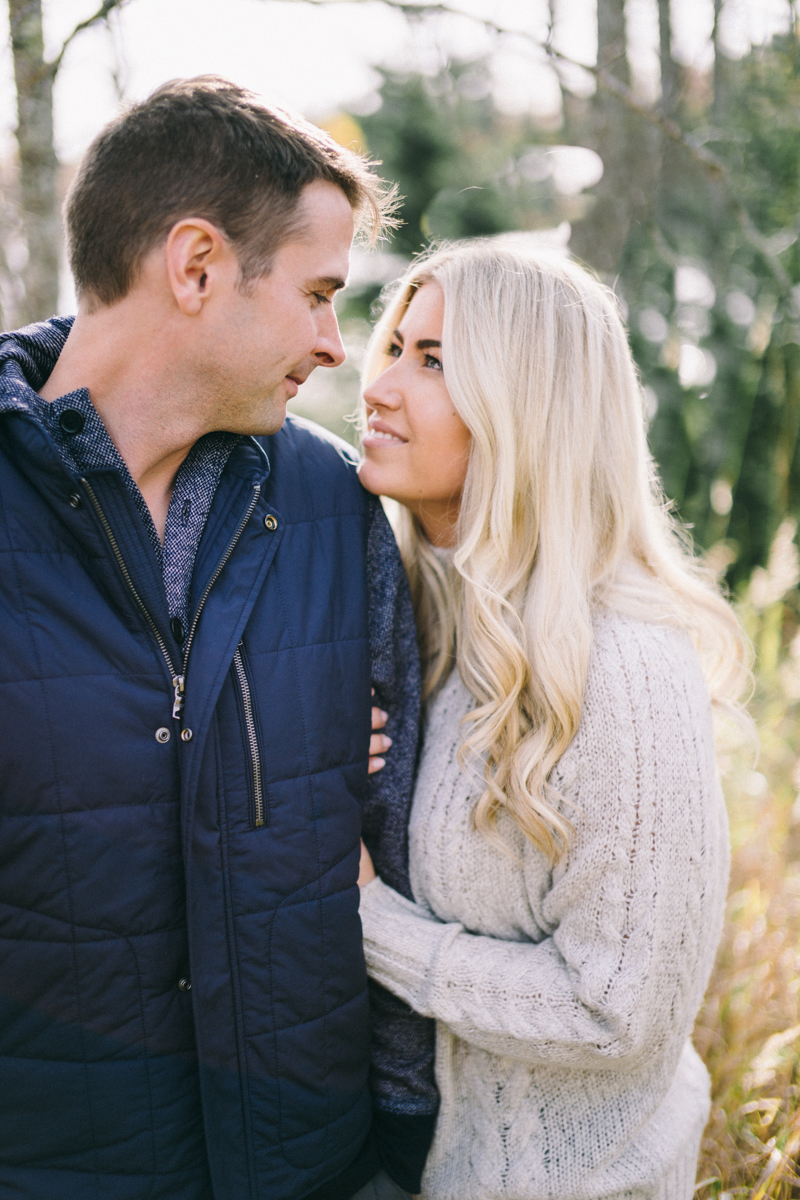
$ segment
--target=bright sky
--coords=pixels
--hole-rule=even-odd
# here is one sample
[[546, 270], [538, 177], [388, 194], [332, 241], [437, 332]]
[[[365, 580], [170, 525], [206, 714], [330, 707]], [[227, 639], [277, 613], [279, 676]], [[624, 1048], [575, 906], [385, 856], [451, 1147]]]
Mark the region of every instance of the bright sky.
[[[56, 146], [62, 162], [75, 161], [100, 127], [116, 113], [119, 102], [114, 75], [126, 99], [141, 99], [165, 79], [211, 72], [223, 74], [272, 100], [318, 118], [364, 99], [376, 87], [375, 63], [434, 70], [447, 55], [477, 56], [491, 48], [495, 53], [496, 100], [508, 109], [546, 112], [559, 102], [553, 76], [525, 38], [495, 38], [478, 21], [446, 17], [411, 25], [378, 0], [335, 3], [322, 7], [295, 0], [130, 0], [114, 20], [111, 34], [102, 27], [83, 32], [68, 50], [55, 87]], [[788, 0], [725, 0], [724, 37], [731, 54], [744, 54], [751, 42], [761, 42], [788, 23]], [[713, 19], [713, 0], [672, 0], [676, 57], [703, 67], [710, 62], [709, 36]], [[626, 0], [631, 54], [644, 92], [657, 89], [657, 0]], [[556, 42], [561, 51], [589, 63], [595, 54], [595, 0], [556, 0]], [[520, 31], [541, 32], [547, 19], [547, 0], [451, 0], [454, 6]], [[48, 55], [54, 54], [74, 25], [97, 9], [98, 0], [43, 0]], [[10, 152], [15, 118], [13, 80], [5, 4], [0, 31], [0, 155]]]

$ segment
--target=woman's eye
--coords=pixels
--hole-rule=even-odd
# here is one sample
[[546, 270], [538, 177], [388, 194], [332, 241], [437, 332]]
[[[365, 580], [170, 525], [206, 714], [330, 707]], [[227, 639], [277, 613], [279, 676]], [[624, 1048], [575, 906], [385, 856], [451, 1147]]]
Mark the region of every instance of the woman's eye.
[[396, 343], [391, 343], [386, 350], [386, 354], [388, 357], [399, 358], [402, 353], [402, 348]]
[[434, 356], [427, 354], [424, 357], [424, 365], [433, 369], [441, 371], [443, 370], [442, 362]]

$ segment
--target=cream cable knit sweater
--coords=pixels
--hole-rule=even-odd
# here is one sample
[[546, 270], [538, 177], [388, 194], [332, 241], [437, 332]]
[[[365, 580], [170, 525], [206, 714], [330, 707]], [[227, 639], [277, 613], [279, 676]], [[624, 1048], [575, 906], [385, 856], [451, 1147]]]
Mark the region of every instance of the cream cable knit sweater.
[[576, 807], [567, 809], [577, 831], [567, 859], [552, 871], [504, 813], [498, 825], [517, 861], [493, 847], [470, 826], [475, 788], [456, 763], [460, 720], [472, 702], [455, 671], [430, 707], [410, 826], [413, 904], [376, 879], [362, 891], [361, 910], [369, 975], [437, 1023], [436, 1070], [443, 1103], [423, 1183], [424, 1200], [690, 1200], [699, 1142], [708, 1112], [708, 1075], [688, 1039], [710, 973], [722, 921], [728, 865], [727, 822], [715, 765], [709, 701], [695, 653], [683, 632], [606, 613], [598, 618], [581, 722], [577, 736], [554, 770], [553, 782]]

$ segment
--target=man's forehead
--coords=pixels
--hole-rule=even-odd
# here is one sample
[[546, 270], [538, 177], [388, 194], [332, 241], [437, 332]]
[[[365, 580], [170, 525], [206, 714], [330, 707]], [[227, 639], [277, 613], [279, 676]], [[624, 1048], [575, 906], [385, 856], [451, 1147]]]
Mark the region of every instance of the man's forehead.
[[[307, 209], [302, 198], [295, 216], [295, 226], [289, 238], [278, 251], [278, 255], [291, 270], [300, 274], [311, 290], [324, 292], [344, 288], [349, 270], [349, 255], [353, 240], [354, 224], [352, 210], [344, 194], [332, 185], [325, 184], [320, 192], [312, 193], [312, 202]], [[320, 185], [312, 184], [305, 189], [306, 193]]]

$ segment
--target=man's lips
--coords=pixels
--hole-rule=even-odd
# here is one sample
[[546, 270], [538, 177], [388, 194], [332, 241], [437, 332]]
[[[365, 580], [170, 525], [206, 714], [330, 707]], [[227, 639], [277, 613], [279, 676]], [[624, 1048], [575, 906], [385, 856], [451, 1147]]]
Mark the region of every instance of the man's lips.
[[362, 446], [372, 446], [394, 444], [406, 444], [407, 440], [398, 434], [382, 421], [371, 417], [368, 423], [368, 433], [362, 440]]
[[290, 394], [290, 398], [296, 396], [300, 386], [305, 382], [306, 377], [298, 375], [287, 375], [285, 378], [288, 388]]

